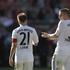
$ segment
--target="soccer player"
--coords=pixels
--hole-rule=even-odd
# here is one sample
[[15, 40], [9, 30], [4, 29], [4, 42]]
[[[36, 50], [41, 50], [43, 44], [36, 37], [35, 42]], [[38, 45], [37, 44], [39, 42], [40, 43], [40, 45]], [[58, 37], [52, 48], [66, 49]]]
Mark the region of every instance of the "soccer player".
[[[33, 45], [37, 45], [38, 43], [39, 42], [37, 33], [35, 29], [27, 25], [27, 17], [26, 13], [19, 13], [17, 16], [18, 23], [20, 26], [13, 30], [12, 35], [12, 44], [10, 52], [9, 61], [10, 66], [14, 66], [12, 65], [15, 64], [15, 70], [33, 70], [33, 59], [34, 61], [33, 56], [33, 48], [32, 50]], [[15, 53], [15, 59], [14, 60], [16, 61], [13, 61], [13, 57]]]
[[46, 37], [50, 39], [57, 38], [57, 46], [54, 53], [52, 60], [52, 70], [70, 70], [70, 10], [67, 8], [62, 8], [64, 9], [60, 9], [59, 12], [59, 18], [60, 20], [57, 28], [55, 32], [56, 33], [50, 34], [46, 33], [48, 32], [43, 32], [42, 37]]

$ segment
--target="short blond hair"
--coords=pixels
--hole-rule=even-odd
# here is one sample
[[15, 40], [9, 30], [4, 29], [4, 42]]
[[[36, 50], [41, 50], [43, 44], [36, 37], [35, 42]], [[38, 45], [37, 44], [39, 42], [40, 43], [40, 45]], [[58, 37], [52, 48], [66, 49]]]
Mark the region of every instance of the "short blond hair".
[[66, 8], [65, 8], [58, 10], [66, 14], [70, 17], [70, 9]]

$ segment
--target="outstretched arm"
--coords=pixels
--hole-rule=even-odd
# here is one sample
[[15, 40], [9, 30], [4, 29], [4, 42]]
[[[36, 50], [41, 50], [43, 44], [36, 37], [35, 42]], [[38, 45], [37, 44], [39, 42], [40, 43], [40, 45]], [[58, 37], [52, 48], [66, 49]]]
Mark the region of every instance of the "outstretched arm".
[[59, 35], [60, 35], [63, 28], [63, 21], [61, 19], [58, 24], [58, 26], [55, 32], [56, 33], [50, 34], [49, 34], [46, 32], [42, 32], [42, 37], [46, 38], [46, 37], [50, 39], [54, 39], [53, 40], [59, 37]]
[[42, 32], [42, 35], [41, 36], [45, 38], [54, 39], [58, 38], [58, 37], [55, 33], [51, 34], [49, 34], [46, 32]]

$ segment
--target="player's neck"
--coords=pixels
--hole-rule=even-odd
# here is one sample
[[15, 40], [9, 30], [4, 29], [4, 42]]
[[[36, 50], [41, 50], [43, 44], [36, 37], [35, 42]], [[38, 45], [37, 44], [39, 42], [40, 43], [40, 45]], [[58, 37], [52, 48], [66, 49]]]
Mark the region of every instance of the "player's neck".
[[67, 16], [66, 18], [63, 19], [65, 20], [70, 20], [69, 16], [68, 18]]
[[20, 26], [23, 25], [23, 26], [27, 25], [27, 21], [23, 22], [25, 23], [21, 22], [20, 21]]
[[63, 18], [60, 20], [70, 20], [70, 18]]
[[66, 20], [70, 20], [70, 18], [65, 18], [67, 19], [63, 19]]

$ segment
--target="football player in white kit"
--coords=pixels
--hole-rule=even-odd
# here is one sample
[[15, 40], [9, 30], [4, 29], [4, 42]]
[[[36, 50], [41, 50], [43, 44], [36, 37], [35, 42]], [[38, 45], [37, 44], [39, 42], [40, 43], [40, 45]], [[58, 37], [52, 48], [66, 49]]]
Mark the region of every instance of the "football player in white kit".
[[[13, 30], [12, 35], [12, 44], [10, 52], [9, 61], [10, 66], [13, 66], [13, 62], [15, 65], [15, 70], [33, 70], [33, 60], [34, 62], [33, 53], [33, 48], [32, 50], [33, 46], [33, 45], [37, 45], [39, 41], [37, 33], [35, 29], [27, 25], [27, 17], [26, 13], [19, 13], [17, 16], [18, 23], [20, 26]], [[14, 60], [16, 61], [13, 61], [13, 57], [15, 53], [15, 59]]]
[[57, 38], [57, 46], [53, 55], [52, 60], [52, 70], [70, 70], [70, 10], [67, 8], [62, 8], [64, 9], [60, 9], [59, 12], [59, 18], [60, 20], [57, 28], [55, 32], [56, 33], [50, 34], [46, 33], [48, 32], [43, 32], [42, 37], [46, 37], [50, 39]]

